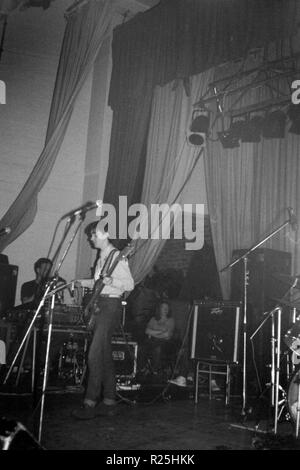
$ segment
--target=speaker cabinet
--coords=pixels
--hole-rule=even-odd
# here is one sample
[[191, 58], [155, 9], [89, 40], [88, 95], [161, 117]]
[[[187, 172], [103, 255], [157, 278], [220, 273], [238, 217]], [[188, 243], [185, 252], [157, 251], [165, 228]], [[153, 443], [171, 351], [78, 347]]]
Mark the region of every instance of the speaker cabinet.
[[0, 418], [0, 450], [45, 450], [39, 443], [35, 438], [19, 421], [9, 420], [5, 418]]
[[4, 315], [6, 311], [14, 306], [18, 273], [18, 266], [11, 265], [5, 264], [0, 264], [0, 318]]
[[115, 369], [115, 373], [117, 378], [134, 378], [136, 374], [137, 368], [137, 348], [138, 346], [136, 342], [128, 341], [122, 341], [112, 340], [112, 355], [114, 363]]
[[[262, 314], [266, 311], [272, 310], [277, 303], [276, 299], [280, 299], [289, 289], [289, 285], [286, 279], [281, 275], [290, 275], [291, 271], [291, 253], [269, 249], [258, 249], [248, 255], [248, 268], [249, 274], [248, 279], [247, 298], [254, 320], [260, 319]], [[233, 266], [231, 274], [231, 300], [243, 301], [244, 281], [244, 264], [242, 260]], [[244, 254], [248, 250], [233, 250], [233, 261]]]
[[241, 312], [241, 303], [228, 301], [195, 301], [191, 326], [191, 359], [201, 359], [211, 361], [239, 363], [239, 345]]

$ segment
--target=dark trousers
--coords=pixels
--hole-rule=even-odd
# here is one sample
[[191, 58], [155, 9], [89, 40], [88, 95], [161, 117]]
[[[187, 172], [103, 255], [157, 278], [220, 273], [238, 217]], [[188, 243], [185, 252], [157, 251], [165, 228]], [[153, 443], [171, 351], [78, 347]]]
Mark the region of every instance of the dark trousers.
[[163, 368], [164, 360], [173, 353], [175, 357], [176, 343], [172, 339], [170, 340], [155, 338], [151, 337], [146, 340], [145, 347], [145, 354], [147, 358], [151, 359], [153, 369], [157, 371]]
[[116, 383], [114, 365], [112, 355], [112, 336], [121, 319], [121, 303], [120, 299], [110, 298], [99, 298], [96, 312], [92, 317], [92, 330], [93, 334], [88, 356], [88, 371], [89, 369], [88, 381], [85, 399], [94, 401], [96, 402], [100, 397], [102, 392], [103, 398], [111, 399], [115, 399], [116, 387]]

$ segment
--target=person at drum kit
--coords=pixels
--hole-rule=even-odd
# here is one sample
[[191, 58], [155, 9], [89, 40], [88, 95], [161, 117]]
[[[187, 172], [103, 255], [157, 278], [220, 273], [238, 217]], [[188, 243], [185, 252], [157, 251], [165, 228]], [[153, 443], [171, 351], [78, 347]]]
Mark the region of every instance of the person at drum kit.
[[122, 309], [121, 300], [123, 293], [132, 291], [134, 287], [134, 282], [127, 261], [121, 258], [109, 276], [106, 275], [120, 253], [113, 245], [109, 239], [109, 234], [99, 227], [99, 222], [93, 222], [86, 227], [85, 232], [94, 248], [101, 251], [94, 272], [94, 279], [76, 281], [77, 286], [89, 288], [97, 285], [97, 281], [102, 279], [103, 287], [92, 306], [86, 308], [86, 314], [90, 316], [88, 327], [92, 334], [88, 355], [88, 380], [83, 405], [79, 408], [74, 410], [72, 414], [76, 419], [91, 419], [97, 416], [113, 416], [116, 411], [116, 383], [111, 346], [112, 336], [121, 319]]
[[[43, 297], [47, 282], [49, 281], [52, 267], [53, 265], [51, 260], [47, 258], [40, 258], [34, 263], [35, 279], [30, 281], [25, 282], [21, 287], [21, 300], [22, 304], [27, 306], [27, 308], [36, 308]], [[63, 278], [59, 277], [56, 286], [58, 287], [67, 283]], [[57, 294], [56, 300], [59, 302], [63, 302], [63, 295], [62, 291]]]

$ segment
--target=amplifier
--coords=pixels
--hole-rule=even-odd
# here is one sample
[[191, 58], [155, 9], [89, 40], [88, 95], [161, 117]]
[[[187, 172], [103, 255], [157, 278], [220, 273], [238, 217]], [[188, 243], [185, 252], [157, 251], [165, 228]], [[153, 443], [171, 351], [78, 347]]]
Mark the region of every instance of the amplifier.
[[132, 378], [135, 377], [137, 369], [137, 348], [138, 346], [136, 342], [128, 341], [130, 342], [122, 341], [116, 341], [112, 340], [112, 355], [114, 363], [115, 369], [116, 377]]
[[[58, 325], [62, 324], [65, 325], [74, 325], [82, 323], [82, 308], [76, 305], [58, 304], [60, 305], [55, 305], [53, 313], [53, 324]], [[47, 314], [50, 312], [48, 310]]]
[[193, 315], [191, 325], [191, 359], [201, 359], [211, 361], [238, 363], [238, 356], [241, 316], [241, 302], [223, 301], [195, 301], [193, 307]]

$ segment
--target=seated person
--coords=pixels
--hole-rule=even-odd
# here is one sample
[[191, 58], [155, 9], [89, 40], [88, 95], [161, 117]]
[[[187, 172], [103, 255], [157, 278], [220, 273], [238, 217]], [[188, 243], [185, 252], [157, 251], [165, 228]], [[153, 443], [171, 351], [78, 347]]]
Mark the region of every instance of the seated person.
[[[28, 308], [32, 308], [37, 307], [43, 296], [45, 290], [46, 282], [50, 279], [52, 266], [52, 261], [47, 258], [40, 258], [34, 263], [35, 279], [24, 283], [21, 287], [21, 300], [22, 304], [27, 304]], [[61, 291], [57, 293], [56, 301], [63, 302], [63, 292]], [[66, 281], [59, 276], [57, 286], [58, 287], [66, 283]]]
[[162, 358], [164, 354], [168, 354], [174, 347], [174, 341], [175, 322], [172, 316], [170, 307], [167, 301], [160, 302], [156, 309], [155, 315], [148, 322], [145, 332], [148, 338], [146, 341], [145, 348], [151, 359], [152, 370], [155, 372], [162, 368]]

